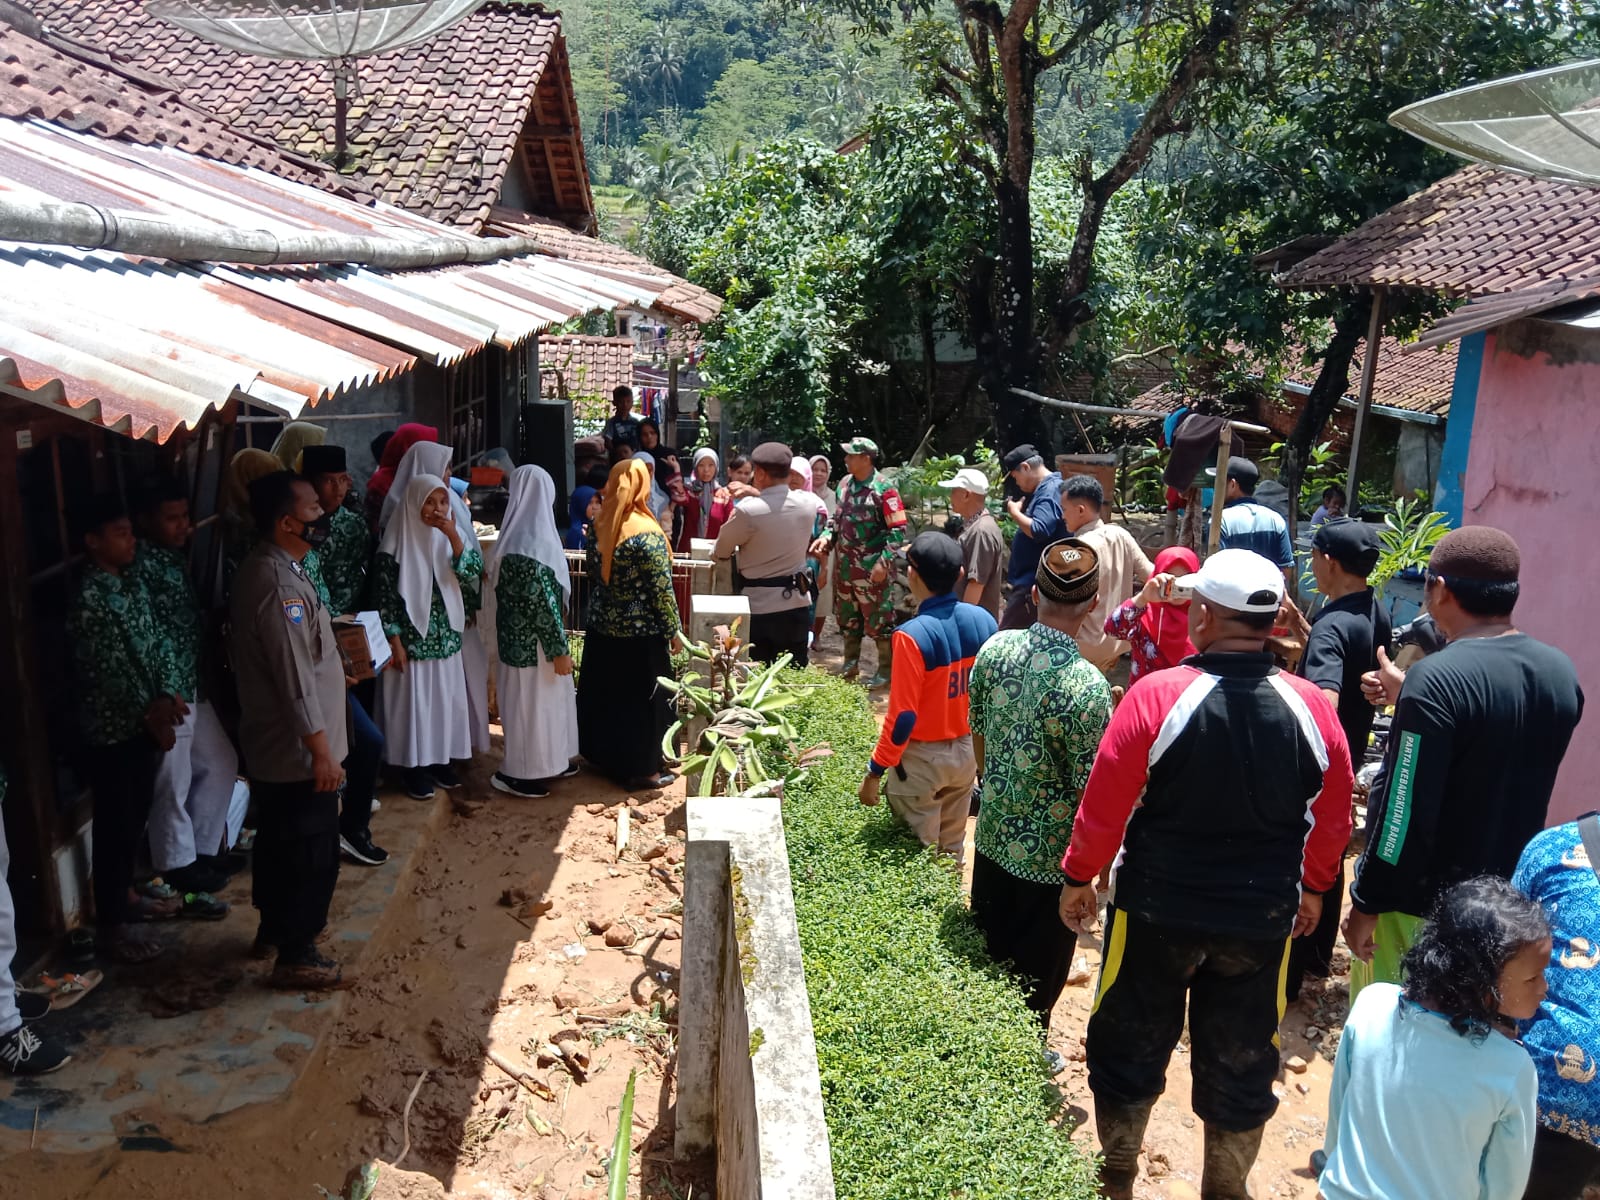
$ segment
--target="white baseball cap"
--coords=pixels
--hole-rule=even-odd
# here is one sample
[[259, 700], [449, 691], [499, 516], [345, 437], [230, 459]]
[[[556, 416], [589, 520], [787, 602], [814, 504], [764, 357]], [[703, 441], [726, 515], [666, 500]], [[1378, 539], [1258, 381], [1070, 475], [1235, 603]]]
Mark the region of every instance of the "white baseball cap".
[[967, 467], [959, 470], [953, 478], [939, 482], [938, 486], [947, 489], [961, 488], [980, 495], [986, 495], [991, 485], [986, 476], [976, 468]]
[[1276, 613], [1281, 604], [1284, 591], [1284, 578], [1281, 569], [1264, 556], [1246, 549], [1223, 549], [1207, 558], [1199, 571], [1176, 579], [1175, 586], [1191, 589], [1195, 595], [1232, 611], [1244, 613]]

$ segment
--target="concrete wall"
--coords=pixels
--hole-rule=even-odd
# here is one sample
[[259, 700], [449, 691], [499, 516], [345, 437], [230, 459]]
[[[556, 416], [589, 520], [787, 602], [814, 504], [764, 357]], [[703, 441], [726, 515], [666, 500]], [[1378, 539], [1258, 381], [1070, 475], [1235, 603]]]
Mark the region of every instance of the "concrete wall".
[[1461, 524], [1486, 524], [1504, 529], [1517, 539], [1522, 555], [1522, 592], [1515, 616], [1519, 628], [1562, 649], [1572, 658], [1590, 703], [1564, 761], [1548, 818], [1551, 824], [1569, 820], [1595, 806], [1592, 781], [1600, 771], [1600, 703], [1600, 645], [1579, 618], [1584, 601], [1600, 583], [1600, 572], [1586, 554], [1594, 521], [1594, 483], [1600, 473], [1600, 334], [1527, 321], [1493, 332], [1485, 343], [1462, 494]]
[[718, 1195], [723, 1200], [834, 1200], [831, 1157], [778, 799], [690, 799], [689, 803], [675, 1148], [679, 1158], [715, 1151]]

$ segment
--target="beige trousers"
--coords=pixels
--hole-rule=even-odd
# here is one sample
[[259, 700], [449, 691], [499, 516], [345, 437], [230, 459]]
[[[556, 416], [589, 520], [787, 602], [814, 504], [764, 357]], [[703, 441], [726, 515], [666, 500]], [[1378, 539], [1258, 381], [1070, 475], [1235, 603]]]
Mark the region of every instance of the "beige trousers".
[[935, 742], [909, 741], [899, 768], [907, 776], [903, 781], [893, 767], [884, 775], [884, 787], [892, 811], [900, 817], [925, 846], [935, 846], [961, 863], [964, 859], [965, 834], [976, 770], [970, 736]]

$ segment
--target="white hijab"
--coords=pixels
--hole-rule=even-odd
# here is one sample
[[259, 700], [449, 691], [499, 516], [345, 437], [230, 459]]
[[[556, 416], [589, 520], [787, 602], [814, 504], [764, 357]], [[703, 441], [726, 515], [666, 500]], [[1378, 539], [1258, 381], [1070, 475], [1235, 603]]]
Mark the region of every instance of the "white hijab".
[[493, 594], [501, 561], [506, 555], [519, 555], [535, 559], [553, 572], [564, 593], [570, 595], [571, 583], [567, 557], [554, 520], [555, 486], [549, 473], [537, 465], [528, 464], [515, 468], [511, 475], [508, 504], [486, 566], [487, 593]]
[[[423, 636], [427, 635], [435, 586], [442, 597], [451, 628], [459, 633], [465, 628], [465, 611], [460, 583], [452, 566], [449, 540], [442, 531], [422, 523], [421, 512], [423, 505], [434, 491], [448, 488], [441, 478], [427, 474], [413, 474], [406, 484], [404, 493], [396, 503], [392, 519], [381, 535], [379, 550], [395, 559], [399, 566], [399, 591], [411, 624]], [[393, 489], [386, 500], [396, 498], [398, 489]]]
[[643, 462], [649, 471], [651, 484], [650, 509], [659, 522], [670, 509], [671, 503], [669, 496], [661, 486], [657, 477], [656, 461], [649, 452], [640, 451], [633, 454], [632, 458]]
[[436, 442], [420, 442], [411, 446], [405, 453], [396, 469], [394, 481], [385, 499], [379, 518], [380, 533], [386, 529], [411, 479], [419, 475], [425, 475], [446, 480], [446, 486], [457, 527], [465, 545], [481, 552], [481, 546], [477, 537], [467, 505], [448, 485], [447, 473], [453, 454], [452, 447]]

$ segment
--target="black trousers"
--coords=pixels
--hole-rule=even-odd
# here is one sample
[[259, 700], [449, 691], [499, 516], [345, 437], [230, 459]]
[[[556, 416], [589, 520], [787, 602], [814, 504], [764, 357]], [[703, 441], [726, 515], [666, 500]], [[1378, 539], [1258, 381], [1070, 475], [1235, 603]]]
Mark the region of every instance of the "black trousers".
[[1028, 992], [1027, 1003], [1047, 1032], [1051, 1013], [1066, 983], [1078, 937], [1058, 916], [1061, 885], [1033, 882], [1018, 878], [979, 852], [974, 858], [971, 901], [973, 915], [983, 933], [990, 956], [998, 962], [1011, 964], [1023, 980]]
[[346, 784], [341, 796], [339, 832], [347, 838], [367, 832], [370, 824], [371, 808], [381, 768], [385, 740], [360, 698], [358, 687], [349, 691], [348, 734], [348, 752], [343, 764], [346, 775]]
[[1343, 861], [1333, 886], [1323, 897], [1323, 910], [1318, 924], [1310, 935], [1292, 939], [1285, 985], [1285, 1000], [1292, 1003], [1298, 995], [1306, 977], [1327, 978], [1331, 973], [1333, 953], [1339, 929], [1345, 888]]
[[1108, 913], [1101, 978], [1087, 1028], [1086, 1049], [1090, 1088], [1097, 1099], [1122, 1106], [1150, 1102], [1164, 1091], [1166, 1067], [1184, 1028], [1186, 1003], [1191, 1045], [1192, 1109], [1202, 1120], [1234, 1133], [1261, 1127], [1277, 1109], [1272, 1087], [1279, 1068], [1278, 1028], [1283, 1010], [1281, 977], [1288, 948], [1286, 938], [1254, 940], [1159, 926], [1112, 907]]
[[253, 902], [260, 914], [260, 940], [278, 948], [280, 960], [291, 962], [310, 953], [315, 939], [325, 926], [339, 871], [339, 794], [315, 791], [312, 779], [289, 783], [252, 782], [252, 792], [257, 804], [257, 833], [253, 858]]
[[810, 632], [809, 608], [802, 607], [780, 612], [752, 614], [750, 620], [750, 638], [752, 659], [768, 664], [787, 651], [793, 656], [793, 665], [802, 668], [808, 665], [808, 636]]
[[1530, 1176], [1523, 1200], [1579, 1200], [1586, 1195], [1586, 1189], [1600, 1187], [1600, 1147], [1540, 1125], [1537, 1130]]
[[143, 732], [126, 741], [107, 746], [86, 748], [86, 774], [93, 801], [93, 891], [98, 924], [102, 932], [128, 922], [128, 892], [133, 880], [136, 857], [144, 840], [156, 776], [163, 752]]
[[1000, 616], [999, 627], [1002, 630], [1027, 629], [1037, 622], [1037, 607], [1032, 598], [1032, 585], [1027, 588], [1018, 588], [1013, 591]]

